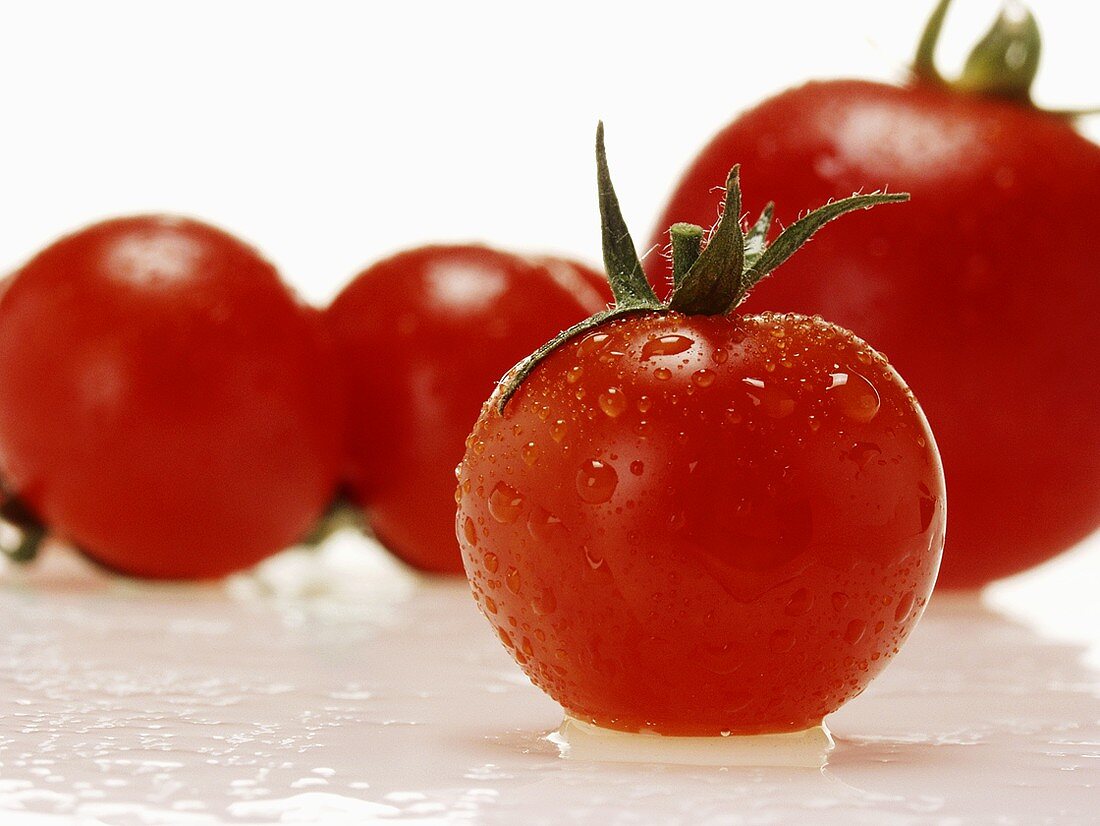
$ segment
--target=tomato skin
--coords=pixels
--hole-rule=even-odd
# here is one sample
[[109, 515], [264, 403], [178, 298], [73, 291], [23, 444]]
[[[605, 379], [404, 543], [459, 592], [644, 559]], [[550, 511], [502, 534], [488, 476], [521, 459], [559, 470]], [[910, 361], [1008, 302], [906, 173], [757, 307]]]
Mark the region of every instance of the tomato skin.
[[[921, 85], [903, 88], [858, 81], [815, 82], [781, 94], [739, 117], [702, 149], [675, 190], [658, 228], [664, 231], [671, 221], [713, 222], [720, 197], [712, 187], [733, 161], [742, 163], [750, 176], [745, 212], [754, 215], [764, 204], [750, 193], [765, 193], [776, 202], [779, 221], [789, 225], [801, 207], [872, 187], [909, 191], [913, 200], [903, 209], [850, 216], [823, 233], [752, 293], [742, 309], [818, 313], [855, 331], [887, 355], [918, 395], [937, 435], [951, 492], [952, 525], [940, 578], [941, 587], [975, 587], [1033, 566], [1089, 535], [1100, 523], [1100, 376], [1095, 356], [1100, 350], [1100, 279], [1095, 278], [1100, 252], [1100, 149], [1073, 131], [1069, 122], [1031, 109]], [[657, 255], [648, 261], [651, 278], [661, 279], [666, 263]], [[659, 230], [652, 243], [668, 242]]]
[[352, 499], [363, 508], [374, 533], [396, 555], [416, 568], [435, 573], [462, 574], [462, 565], [454, 537], [454, 469], [462, 455], [464, 440], [483, 402], [503, 374], [536, 346], [606, 305], [610, 296], [605, 278], [581, 265], [557, 259], [531, 259], [474, 245], [438, 245], [409, 250], [369, 267], [344, 289], [326, 312], [326, 322], [337, 340], [347, 377], [351, 414], [346, 475]]
[[7, 483], [51, 530], [67, 538], [104, 566], [135, 576], [169, 579], [211, 579], [246, 567], [302, 538], [314, 525], [333, 497], [341, 458], [344, 412], [331, 352], [317, 314], [298, 303], [271, 266], [250, 247], [218, 229], [190, 220], [161, 216], [139, 216], [101, 222], [55, 242], [18, 271], [0, 301], [0, 471]]
[[749, 734], [806, 729], [865, 687], [907, 637], [936, 580], [945, 524], [944, 483], [934, 441], [918, 406], [893, 369], [853, 335], [816, 319], [791, 316], [705, 317], [646, 313], [612, 321], [554, 351], [529, 375], [500, 414], [495, 398], [482, 410], [460, 467], [456, 531], [476, 601], [527, 675], [577, 718], [615, 729], [678, 735]]

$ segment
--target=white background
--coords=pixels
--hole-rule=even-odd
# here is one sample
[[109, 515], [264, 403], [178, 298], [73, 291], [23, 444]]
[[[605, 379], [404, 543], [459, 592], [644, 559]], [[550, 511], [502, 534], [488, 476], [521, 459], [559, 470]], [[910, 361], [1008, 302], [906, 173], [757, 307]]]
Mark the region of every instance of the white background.
[[[901, 79], [931, 3], [869, 0], [641, 3], [214, 2], [187, 2], [7, 3], [0, 12], [0, 268], [11, 269], [58, 234], [106, 216], [143, 211], [183, 212], [221, 225], [259, 246], [309, 300], [324, 303], [359, 269], [391, 250], [431, 240], [485, 240], [508, 248], [562, 252], [594, 261], [599, 255], [591, 141], [598, 117], [606, 120], [611, 163], [626, 216], [643, 240], [681, 168], [709, 135], [751, 102], [810, 77], [850, 76]], [[1047, 46], [1035, 94], [1051, 107], [1100, 105], [1095, 4], [1072, 0], [1033, 0]], [[1100, 581], [1100, 544], [1095, 539], [1045, 569], [1001, 588], [1000, 598], [1069, 635]], [[941, 67], [952, 73], [996, 12], [996, 0], [956, 0], [940, 50]], [[1100, 126], [1095, 118], [1081, 125], [1096, 139]]]

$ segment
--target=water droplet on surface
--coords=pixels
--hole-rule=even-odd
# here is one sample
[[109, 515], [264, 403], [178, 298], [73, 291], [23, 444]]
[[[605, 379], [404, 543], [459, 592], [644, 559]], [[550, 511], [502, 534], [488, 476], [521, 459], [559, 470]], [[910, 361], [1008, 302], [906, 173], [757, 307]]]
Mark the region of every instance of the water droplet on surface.
[[785, 607], [785, 613], [789, 616], [800, 616], [804, 615], [810, 611], [814, 602], [814, 597], [812, 592], [805, 588], [800, 588], [792, 594]]
[[499, 569], [499, 560], [496, 554], [489, 552], [487, 552], [484, 557], [484, 564], [487, 571], [494, 573]]
[[583, 463], [576, 476], [576, 489], [579, 497], [585, 502], [591, 504], [601, 504], [610, 500], [617, 486], [618, 478], [615, 469], [605, 462], [597, 459], [589, 459]]
[[608, 416], [612, 418], [616, 418], [626, 411], [627, 401], [621, 390], [617, 388], [610, 388], [604, 392], [600, 394], [598, 402], [601, 410]]
[[630, 465], [630, 470], [633, 475], [638, 476], [642, 475], [644, 471], [644, 463], [640, 460], [634, 460]]
[[878, 392], [868, 379], [855, 372], [838, 372], [831, 374], [831, 384], [826, 388], [828, 396], [835, 403], [842, 414], [848, 418], [861, 423], [867, 423], [874, 419], [880, 409], [881, 401]]
[[514, 567], [510, 567], [507, 572], [505, 578], [505, 583], [509, 591], [517, 595], [520, 593], [522, 583], [519, 571]]
[[472, 546], [476, 546], [478, 541], [476, 526], [471, 517], [467, 516], [463, 524], [463, 529], [464, 537], [467, 543]]
[[672, 375], [671, 371], [666, 368], [657, 368], [654, 372], [654, 377], [659, 380], [664, 381], [671, 379]]
[[693, 373], [691, 378], [693, 383], [702, 388], [710, 387], [714, 382], [716, 378], [714, 371], [704, 368]]
[[566, 376], [567, 383], [574, 384], [579, 381], [583, 374], [583, 368], [578, 365], [568, 369]]
[[590, 567], [594, 570], [596, 570], [603, 566], [604, 560], [602, 557], [598, 556], [586, 545], [584, 548], [585, 557]]
[[872, 442], [856, 442], [852, 447], [848, 453], [848, 458], [856, 464], [863, 471], [870, 463], [879, 459], [882, 455], [881, 450], [877, 444]]
[[866, 631], [866, 624], [863, 620], [857, 619], [852, 619], [845, 630], [844, 637], [845, 642], [854, 645], [861, 641]]
[[567, 429], [567, 425], [565, 421], [561, 419], [557, 419], [550, 425], [550, 435], [554, 441], [560, 443], [566, 435]]
[[531, 601], [531, 608], [537, 615], [546, 616], [554, 613], [557, 607], [556, 596], [550, 588], [544, 588], [539, 596]]
[[719, 365], [724, 364], [728, 359], [728, 354], [723, 348], [717, 348], [712, 352], [711, 357], [714, 362]]
[[915, 594], [912, 592], [907, 592], [899, 601], [895, 611], [895, 621], [898, 623], [904, 623], [909, 617], [915, 605]]
[[491, 492], [488, 501], [488, 510], [495, 520], [503, 524], [511, 524], [517, 520], [522, 510], [524, 498], [520, 493], [510, 486], [503, 482], [498, 482]]
[[636, 406], [638, 411], [644, 414], [650, 410], [652, 406], [652, 399], [646, 395], [642, 395], [637, 399]]
[[643, 345], [641, 358], [645, 360], [658, 356], [676, 355], [684, 352], [693, 346], [694, 340], [685, 336], [672, 334], [650, 339]]
[[610, 334], [599, 332], [594, 332], [582, 339], [577, 346], [576, 353], [578, 357], [585, 357], [597, 351], [606, 345], [610, 338]]
[[495, 614], [499, 611], [495, 601], [490, 597], [486, 596], [484, 599], [484, 605], [486, 610], [491, 614]]
[[796, 641], [795, 635], [789, 629], [779, 629], [772, 634], [769, 640], [769, 646], [771, 650], [777, 653], [785, 653], [791, 651], [795, 645]]
[[537, 461], [539, 454], [539, 450], [537, 444], [532, 441], [525, 444], [521, 450], [521, 454], [524, 461], [528, 466], [533, 466]]
[[831, 602], [834, 609], [839, 612], [844, 610], [847, 606], [849, 602], [849, 598], [848, 595], [842, 592], [834, 592], [831, 598]]
[[565, 527], [559, 518], [543, 508], [536, 505], [531, 511], [528, 517], [527, 526], [529, 534], [537, 540], [544, 542], [552, 542], [565, 531]]
[[762, 379], [746, 378], [741, 381], [746, 387], [747, 393], [752, 403], [766, 415], [775, 419], [783, 418], [791, 414], [795, 408], [795, 401], [786, 391], [774, 384], [766, 384]]

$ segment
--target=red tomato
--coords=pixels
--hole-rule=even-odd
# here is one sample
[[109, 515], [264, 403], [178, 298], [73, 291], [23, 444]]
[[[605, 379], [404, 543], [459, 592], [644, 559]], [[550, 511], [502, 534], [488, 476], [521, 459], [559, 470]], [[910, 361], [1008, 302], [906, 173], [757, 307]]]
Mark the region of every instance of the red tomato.
[[344, 409], [318, 316], [299, 304], [270, 264], [242, 242], [212, 227], [179, 218], [144, 216], [102, 222], [55, 242], [18, 271], [0, 302], [0, 471], [7, 486], [49, 526], [103, 565], [133, 575], [168, 579], [217, 577], [252, 564], [296, 541], [311, 529], [333, 497], [341, 455]]
[[[1068, 121], [1019, 102], [998, 101], [920, 80], [902, 88], [859, 81], [813, 82], [762, 103], [720, 132], [691, 164], [657, 226], [663, 230], [669, 220], [710, 222], [718, 204], [713, 182], [735, 161], [743, 163], [761, 189], [776, 201], [780, 221], [793, 221], [802, 205], [844, 195], [867, 183], [911, 192], [909, 208], [853, 217], [811, 244], [786, 267], [782, 278], [765, 280], [750, 296], [748, 309], [818, 313], [859, 333], [888, 355], [921, 398], [943, 454], [952, 503], [952, 526], [939, 582], [948, 587], [972, 587], [1023, 570], [1076, 543], [1100, 525], [1100, 323], [1100, 282], [1096, 270], [1100, 254], [1100, 148], [1075, 133]], [[651, 279], [661, 279], [668, 264], [656, 255], [649, 261]], [[758, 198], [745, 204], [749, 212], [764, 205]], [[660, 231], [652, 243], [665, 243]]]
[[325, 315], [338, 343], [349, 382], [351, 419], [347, 474], [351, 498], [362, 507], [375, 534], [394, 554], [415, 567], [432, 572], [459, 574], [463, 571], [454, 536], [454, 467], [462, 456], [464, 440], [484, 400], [503, 373], [543, 341], [604, 306], [608, 297], [606, 279], [579, 265], [555, 259], [530, 259], [478, 246], [431, 246], [404, 252], [368, 268], [339, 295]]
[[799, 315], [740, 316], [734, 309], [755, 280], [774, 269], [828, 219], [851, 210], [905, 196], [852, 197], [812, 213], [761, 252], [767, 214], [745, 238], [740, 227], [740, 192], [736, 167], [727, 181], [725, 216], [700, 254], [701, 228], [677, 226], [677, 287], [669, 302], [660, 302], [644, 279], [607, 174], [600, 129], [597, 140], [605, 258], [617, 305], [561, 335], [515, 368], [482, 410], [459, 468], [457, 534], [475, 600], [526, 674], [576, 718], [608, 728], [676, 735], [749, 734], [807, 729], [864, 688], [898, 649], [920, 614], [935, 581], [946, 523], [943, 476], [932, 435], [911, 393], [885, 359], [845, 329]]
[[611, 728], [690, 736], [807, 729], [861, 690], [899, 648], [921, 611], [934, 583], [945, 518], [942, 475], [927, 424], [900, 378], [879, 355], [849, 333], [820, 321], [799, 316], [695, 317], [643, 314], [611, 322], [553, 352], [523, 383], [502, 414], [490, 403], [476, 425], [461, 469], [458, 536], [478, 604], [529, 677], [577, 718]]

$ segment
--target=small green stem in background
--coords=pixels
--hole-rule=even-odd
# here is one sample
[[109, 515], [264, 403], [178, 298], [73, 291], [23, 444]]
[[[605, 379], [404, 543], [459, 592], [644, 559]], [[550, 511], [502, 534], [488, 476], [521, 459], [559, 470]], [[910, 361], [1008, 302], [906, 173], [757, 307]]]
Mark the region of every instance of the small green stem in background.
[[297, 544], [316, 549], [334, 534], [346, 528], [350, 528], [364, 533], [366, 524], [362, 510], [342, 494], [338, 494], [310, 533]]
[[934, 55], [943, 27], [950, 0], [939, 0], [922, 33], [912, 67], [913, 74], [920, 79], [931, 82], [941, 84], [945, 82], [935, 65]]
[[673, 282], [675, 286], [679, 286], [684, 276], [699, 257], [704, 232], [703, 228], [697, 225], [686, 223], [675, 223], [669, 230], [672, 248]]
[[21, 564], [29, 563], [35, 559], [48, 533], [45, 527], [31, 511], [16, 497], [4, 490], [0, 490], [0, 519], [6, 527], [18, 533], [18, 539], [13, 542], [0, 541], [0, 552], [10, 561]]

